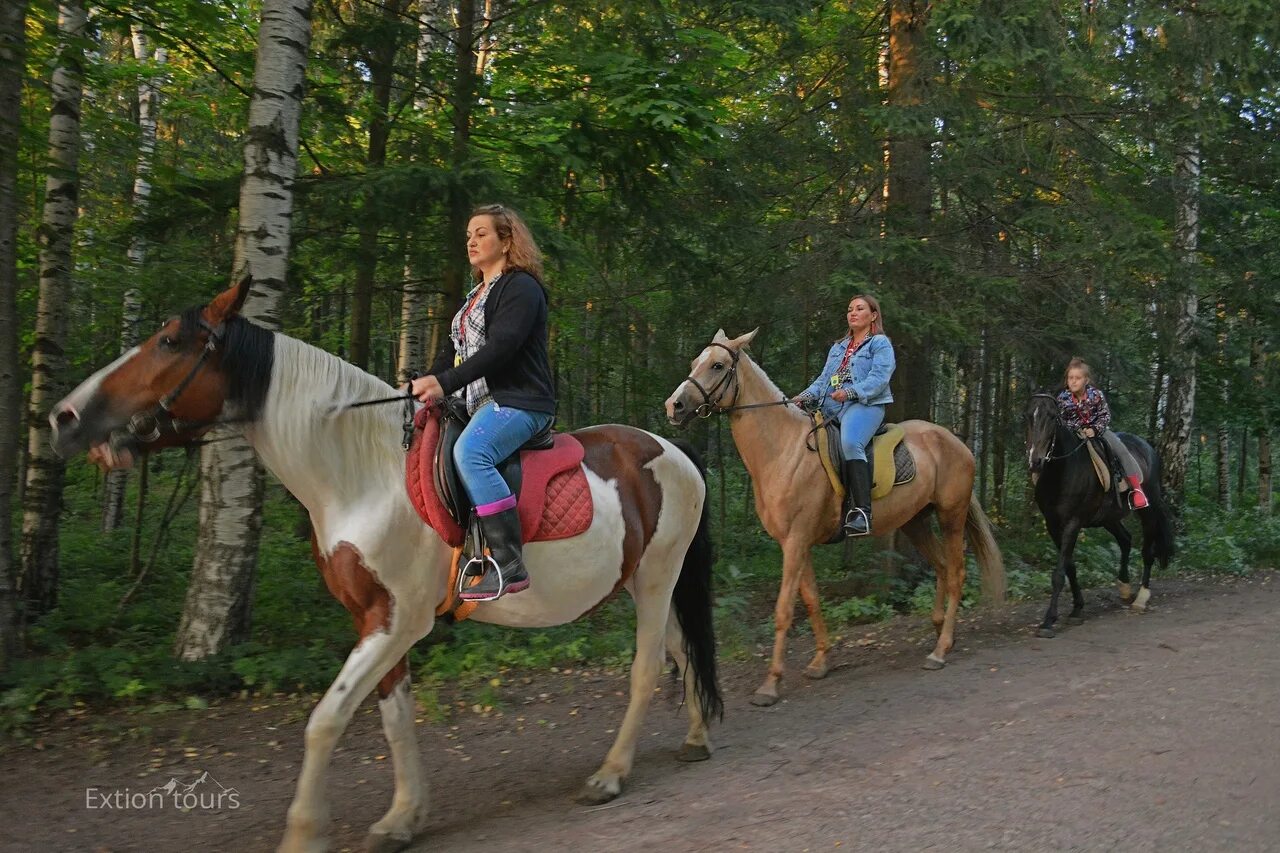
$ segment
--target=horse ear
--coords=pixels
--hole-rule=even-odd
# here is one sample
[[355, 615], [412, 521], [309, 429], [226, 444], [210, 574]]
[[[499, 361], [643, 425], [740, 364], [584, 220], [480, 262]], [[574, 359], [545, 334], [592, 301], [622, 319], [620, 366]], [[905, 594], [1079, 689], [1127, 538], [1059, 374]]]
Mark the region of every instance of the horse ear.
[[751, 331], [741, 336], [733, 342], [736, 348], [742, 348], [748, 346], [752, 341], [759, 331], [759, 326]]
[[722, 328], [718, 329], [713, 337], [713, 343], [728, 343], [729, 339]]
[[246, 274], [238, 284], [234, 285], [214, 298], [205, 309], [206, 319], [212, 325], [216, 326], [237, 315], [240, 311], [248, 295], [252, 285], [252, 275]]

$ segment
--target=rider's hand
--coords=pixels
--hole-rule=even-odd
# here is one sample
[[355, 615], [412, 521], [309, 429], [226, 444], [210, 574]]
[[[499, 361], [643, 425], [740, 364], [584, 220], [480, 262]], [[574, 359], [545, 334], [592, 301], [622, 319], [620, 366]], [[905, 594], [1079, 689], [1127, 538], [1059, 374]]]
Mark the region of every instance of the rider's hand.
[[425, 404], [434, 399], [442, 399], [445, 395], [438, 379], [432, 374], [415, 379], [411, 384], [411, 394]]
[[1086, 427], [1083, 431], [1086, 437], [1091, 438], [1095, 438], [1096, 434], [1094, 429], [1090, 427]]
[[842, 403], [848, 400], [848, 392], [842, 389], [839, 389], [832, 393], [831, 397], [834, 401]]

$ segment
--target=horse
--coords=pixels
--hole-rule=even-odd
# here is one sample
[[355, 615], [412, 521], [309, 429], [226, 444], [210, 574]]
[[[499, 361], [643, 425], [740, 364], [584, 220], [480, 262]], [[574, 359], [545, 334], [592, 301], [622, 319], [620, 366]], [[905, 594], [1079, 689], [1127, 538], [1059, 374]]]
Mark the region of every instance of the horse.
[[[312, 554], [329, 590], [351, 613], [360, 638], [306, 724], [304, 757], [280, 850], [323, 850], [330, 820], [324, 787], [333, 749], [358, 706], [375, 688], [396, 774], [391, 809], [368, 830], [367, 845], [376, 850], [400, 850], [424, 829], [428, 807], [423, 765], [417, 747], [406, 653], [433, 628], [437, 606], [446, 594], [452, 553], [435, 531], [420, 520], [407, 495], [400, 420], [386, 407], [349, 408], [335, 415], [333, 404], [396, 395], [396, 388], [318, 348], [254, 324], [238, 314], [250, 288], [246, 278], [201, 308], [191, 308], [79, 385], [50, 413], [55, 448], [64, 458], [107, 441], [128, 442], [138, 451], [191, 443], [216, 424], [237, 422], [264, 464], [308, 510], [313, 525]], [[708, 721], [724, 712], [716, 677], [711, 580], [712, 559], [704, 470], [696, 456], [655, 435], [627, 426], [607, 424], [572, 433], [585, 446], [584, 468], [594, 506], [590, 528], [574, 538], [528, 544], [524, 555], [533, 586], [525, 592], [478, 605], [471, 619], [512, 627], [545, 627], [579, 619], [624, 585], [635, 602], [637, 627], [629, 702], [615, 741], [579, 796], [584, 802], [601, 803], [618, 796], [630, 771], [645, 712], [669, 652], [683, 681], [690, 727], [678, 757], [689, 762], [711, 756]]]
[[[1053, 572], [1050, 602], [1037, 633], [1041, 638], [1054, 638], [1058, 611], [1058, 602], [1065, 576], [1070, 585], [1074, 604], [1067, 620], [1079, 625], [1084, 602], [1072, 554], [1081, 530], [1099, 526], [1112, 534], [1120, 547], [1118, 586], [1122, 600], [1131, 598], [1129, 563], [1132, 537], [1123, 522], [1131, 511], [1113, 490], [1104, 490], [1085, 447], [1087, 442], [1063, 422], [1056, 396], [1037, 392], [1030, 397], [1025, 412], [1027, 460], [1034, 484], [1034, 498], [1045, 520], [1047, 530], [1059, 553]], [[1143, 487], [1149, 506], [1136, 511], [1143, 530], [1143, 571], [1138, 593], [1132, 597], [1131, 610], [1142, 613], [1150, 598], [1150, 578], [1153, 562], [1159, 558], [1163, 570], [1174, 553], [1173, 529], [1162, 496], [1159, 455], [1144, 439], [1128, 433], [1116, 433], [1135, 458], [1143, 475]]]
[[[756, 512], [767, 533], [780, 544], [783, 556], [782, 581], [774, 612], [775, 638], [769, 673], [750, 701], [762, 707], [775, 704], [784, 674], [787, 635], [792, 623], [797, 589], [806, 605], [816, 642], [816, 652], [803, 674], [816, 680], [828, 674], [828, 633], [821, 612], [810, 549], [831, 540], [840, 526], [841, 506], [816, 454], [806, 449], [810, 418], [792, 405], [745, 349], [759, 329], [732, 340], [721, 329], [691, 363], [691, 372], [664, 403], [669, 423], [684, 427], [696, 416], [728, 413], [733, 438], [752, 480]], [[901, 424], [918, 472], [914, 480], [898, 486], [873, 504], [873, 534], [884, 535], [900, 528], [936, 569], [937, 584], [932, 619], [938, 641], [923, 663], [924, 669], [941, 670], [954, 643], [955, 624], [965, 576], [964, 545], [966, 532], [980, 567], [983, 595], [988, 600], [1003, 601], [1005, 586], [1003, 561], [987, 518], [973, 493], [975, 462], [970, 450], [946, 428], [914, 419]], [[931, 529], [930, 518], [937, 516], [941, 538]]]

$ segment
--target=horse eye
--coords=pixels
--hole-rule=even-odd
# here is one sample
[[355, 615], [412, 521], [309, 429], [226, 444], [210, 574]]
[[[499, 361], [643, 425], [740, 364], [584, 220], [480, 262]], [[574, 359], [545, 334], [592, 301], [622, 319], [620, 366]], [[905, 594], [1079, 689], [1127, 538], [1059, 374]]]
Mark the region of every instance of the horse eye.
[[715, 362], [717, 363], [713, 363], [712, 370], [723, 370], [723, 364], [719, 362]]
[[162, 335], [158, 342], [161, 348], [168, 350], [177, 350], [177, 340], [173, 337], [169, 335]]

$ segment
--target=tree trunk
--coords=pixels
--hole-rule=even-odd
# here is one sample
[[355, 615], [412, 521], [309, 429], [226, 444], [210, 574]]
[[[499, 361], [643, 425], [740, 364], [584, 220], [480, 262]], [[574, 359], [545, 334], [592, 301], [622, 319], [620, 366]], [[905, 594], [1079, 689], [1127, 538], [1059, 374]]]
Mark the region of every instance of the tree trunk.
[[1272, 507], [1272, 464], [1270, 434], [1267, 426], [1260, 426], [1257, 430], [1258, 456], [1258, 478], [1257, 505], [1263, 514], [1271, 515]]
[[996, 394], [994, 428], [992, 436], [993, 490], [991, 505], [988, 514], [998, 519], [1004, 519], [1004, 507], [1007, 458], [1007, 438], [1008, 432], [1005, 419], [1009, 416], [1010, 402], [1010, 384], [1012, 369], [1012, 356], [1006, 352], [1001, 358]]
[[[888, 279], [901, 301], [911, 304], [927, 298], [928, 287], [915, 252], [916, 242], [927, 236], [931, 211], [930, 166], [930, 136], [926, 130], [908, 133], [896, 128], [887, 142], [887, 175], [885, 207], [885, 235], [900, 240], [889, 258]], [[891, 0], [889, 7], [889, 41], [887, 99], [897, 122], [902, 123], [906, 114], [919, 109], [924, 100], [927, 75], [921, 72], [929, 3], [924, 0]], [[894, 387], [895, 402], [890, 413], [892, 419], [930, 418], [933, 372], [927, 336], [920, 332], [895, 329], [897, 364]]]
[[1170, 315], [1166, 328], [1167, 333], [1165, 366], [1168, 372], [1168, 387], [1164, 421], [1159, 447], [1163, 463], [1163, 482], [1175, 507], [1181, 507], [1184, 495], [1196, 389], [1197, 347], [1195, 343], [1195, 326], [1198, 310], [1195, 270], [1198, 263], [1200, 154], [1198, 141], [1192, 141], [1176, 156], [1174, 181], [1176, 200], [1175, 245], [1179, 258], [1179, 279], [1176, 296], [1169, 301]]
[[[428, 356], [434, 358], [436, 342], [434, 332], [429, 346], [426, 340], [426, 328], [435, 298], [426, 286], [424, 271], [417, 268], [413, 252], [406, 252], [402, 293], [397, 369], [397, 376], [402, 379], [411, 371], [422, 371], [428, 362]], [[419, 0], [417, 17], [418, 35], [416, 46], [416, 79], [414, 83], [414, 110], [421, 115], [431, 107], [426, 94], [429, 90], [426, 79], [430, 58], [435, 49], [435, 39], [440, 19], [437, 0]]]
[[11, 522], [18, 464], [23, 383], [19, 362], [17, 242], [18, 220], [17, 184], [21, 97], [26, 57], [25, 22], [28, 0], [13, 0], [0, 6], [0, 671], [6, 669], [18, 646], [15, 569]]
[[39, 296], [32, 362], [32, 388], [28, 408], [28, 461], [21, 545], [22, 589], [27, 618], [47, 612], [56, 604], [59, 562], [58, 539], [62, 502], [64, 464], [51, 450], [47, 415], [50, 408], [65, 392], [65, 344], [71, 283], [75, 223], [78, 215], [80, 114], [83, 86], [82, 72], [87, 14], [79, 0], [68, 0], [59, 6], [59, 57], [51, 81], [52, 106], [49, 133], [49, 162], [42, 222], [39, 231]]
[[[398, 44], [391, 34], [394, 23], [404, 12], [402, 0], [391, 0], [380, 6], [383, 21], [374, 27], [377, 39], [368, 54], [372, 103], [366, 158], [366, 172], [371, 177], [385, 165], [390, 128], [389, 110], [394, 71], [394, 62]], [[368, 369], [370, 356], [370, 322], [379, 251], [379, 239], [381, 220], [375, 192], [369, 190], [363, 193], [359, 227], [359, 243], [354, 291], [351, 306], [351, 336], [349, 360], [357, 366]]]
[[[311, 29], [310, 0], [266, 0], [263, 4], [240, 196], [234, 278], [251, 273], [254, 284], [243, 314], [268, 328], [277, 330], [290, 246], [290, 227], [297, 165], [298, 131]], [[201, 461], [201, 497], [196, 555], [182, 617], [175, 641], [174, 654], [184, 660], [202, 659], [247, 636], [262, 515], [263, 474], [251, 449], [241, 438], [205, 445]]]
[[[138, 87], [139, 145], [132, 195], [134, 228], [127, 254], [130, 269], [135, 283], [145, 263], [147, 250], [146, 241], [141, 232], [141, 224], [147, 213], [151, 192], [150, 176], [156, 147], [159, 92], [156, 78], [144, 73]], [[102, 524], [103, 531], [111, 531], [118, 527], [123, 518], [125, 493], [130, 469], [121, 468], [108, 472], [105, 485]], [[121, 352], [127, 351], [139, 340], [142, 306], [140, 289], [134, 284], [126, 288], [122, 299]], [[134, 58], [141, 63], [151, 61], [153, 57], [145, 32], [136, 24], [131, 27]], [[167, 57], [165, 49], [159, 46], [154, 52], [154, 63], [162, 67]]]
[[450, 163], [455, 177], [449, 188], [449, 221], [446, 235], [445, 304], [448, 308], [458, 304], [469, 287], [470, 269], [465, 248], [465, 231], [472, 203], [466, 184], [458, 178], [469, 156], [471, 123], [476, 78], [474, 48], [475, 0], [459, 0], [456, 11], [457, 19], [453, 30], [455, 63], [455, 72], [451, 96], [452, 118], [452, 137]]

